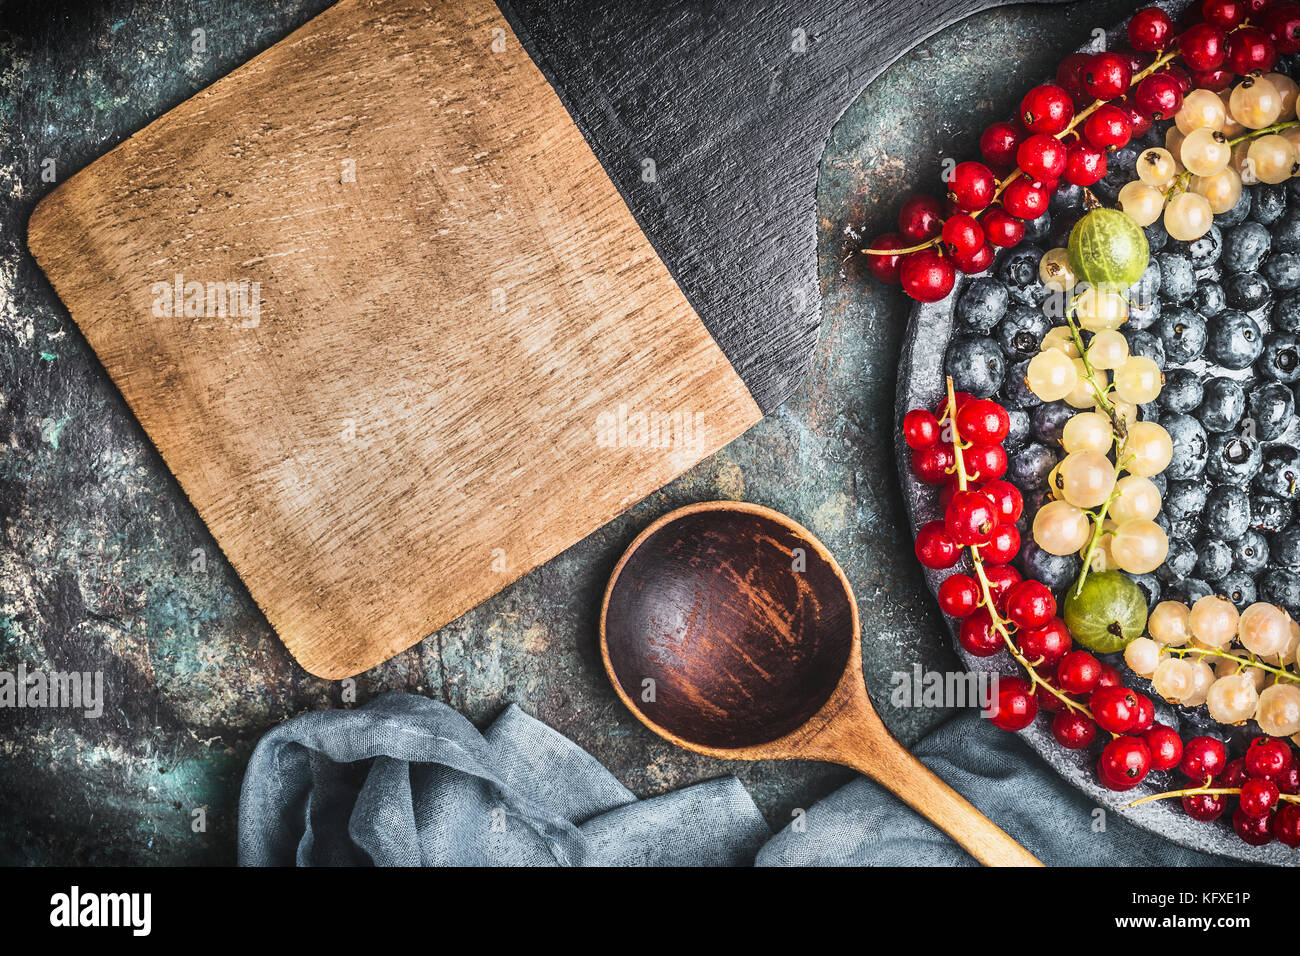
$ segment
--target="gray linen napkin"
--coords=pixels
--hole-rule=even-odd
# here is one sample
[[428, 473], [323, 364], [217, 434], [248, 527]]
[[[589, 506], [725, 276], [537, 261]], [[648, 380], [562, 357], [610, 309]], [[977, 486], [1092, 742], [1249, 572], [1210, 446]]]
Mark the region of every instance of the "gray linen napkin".
[[[808, 809], [804, 818], [774, 836], [735, 776], [712, 780], [640, 802], [584, 750], [512, 705], [482, 734], [446, 704], [411, 695], [390, 692], [358, 709], [310, 712], [279, 725], [260, 740], [245, 775], [240, 799], [238, 853], [240, 865], [881, 865], [973, 865], [975, 861], [946, 836], [873, 782], [859, 777]], [[1091, 832], [1093, 803], [1054, 774], [1020, 739], [967, 712], [942, 725], [914, 749], [922, 761], [1049, 865], [1218, 866], [1223, 860], [1175, 847], [1110, 815], [1106, 833]]]

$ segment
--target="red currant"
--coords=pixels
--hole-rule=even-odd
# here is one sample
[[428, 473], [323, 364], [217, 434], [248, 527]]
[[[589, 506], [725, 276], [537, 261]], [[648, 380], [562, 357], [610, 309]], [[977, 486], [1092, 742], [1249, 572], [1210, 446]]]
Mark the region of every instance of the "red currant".
[[1004, 640], [993, 624], [991, 615], [987, 608], [981, 607], [964, 619], [958, 633], [959, 644], [974, 657], [990, 657], [1003, 648]]
[[1052, 735], [1060, 745], [1071, 750], [1079, 750], [1088, 747], [1096, 737], [1097, 724], [1073, 709], [1062, 709], [1054, 715], [1051, 726]]
[[985, 244], [984, 232], [978, 221], [968, 214], [958, 214], [949, 217], [944, 224], [941, 235], [946, 248], [951, 255], [965, 257], [979, 251]]
[[1092, 186], [1106, 176], [1108, 164], [1106, 152], [1083, 140], [1076, 140], [1067, 149], [1067, 160], [1063, 178], [1069, 183], [1080, 186]]
[[1084, 66], [1081, 72], [1081, 79], [1085, 92], [1095, 99], [1106, 101], [1121, 96], [1129, 87], [1132, 77], [1132, 68], [1127, 58], [1116, 52], [1102, 52], [1094, 55]]
[[1007, 170], [1015, 165], [1017, 150], [1026, 135], [1011, 122], [995, 122], [985, 129], [980, 140], [981, 154], [992, 167]]
[[1300, 4], [1292, 2], [1274, 3], [1265, 13], [1263, 23], [1278, 53], [1288, 55], [1300, 52]]
[[963, 546], [986, 544], [997, 524], [997, 516], [991, 500], [977, 490], [956, 491], [947, 507], [945, 515], [945, 528], [956, 543]]
[[1054, 135], [1065, 130], [1074, 114], [1074, 105], [1069, 93], [1061, 87], [1053, 84], [1044, 84], [1031, 89], [1022, 100], [1020, 108], [1020, 118], [1028, 132]]
[[919, 530], [915, 546], [915, 553], [922, 566], [933, 569], [946, 569], [956, 564], [961, 555], [961, 550], [945, 529], [942, 521], [936, 520], [926, 524]]
[[1161, 72], [1166, 73], [1171, 76], [1179, 83], [1180, 89], [1184, 96], [1191, 92], [1196, 87], [1190, 73], [1180, 65], [1171, 63], [1165, 66]]
[[1249, 816], [1256, 817], [1262, 817], [1268, 815], [1278, 803], [1279, 795], [1278, 787], [1273, 781], [1260, 778], [1246, 780], [1242, 785], [1239, 800], [1239, 806], [1242, 812]]
[[905, 292], [915, 300], [927, 303], [940, 301], [950, 293], [955, 283], [955, 269], [949, 259], [945, 258], [932, 248], [927, 248], [909, 254], [903, 258], [900, 267], [900, 282]]
[[981, 488], [983, 492], [992, 502], [1001, 522], [1006, 523], [1016, 523], [1023, 513], [1023, 497], [1020, 491], [1009, 482], [999, 479], [988, 483]]
[[[1035, 693], [1041, 710], [1051, 713], [1057, 713], [1065, 706], [1062, 700], [1054, 693], [1040, 685]], [[1040, 674], [1040, 678], [1048, 685], [1059, 690], [1053, 680]]]
[[1061, 660], [1057, 670], [1057, 681], [1061, 689], [1071, 694], [1089, 694], [1095, 689], [1101, 675], [1101, 665], [1094, 656], [1084, 650], [1069, 651]]
[[1013, 587], [1007, 595], [1006, 604], [1007, 617], [1019, 628], [1038, 628], [1047, 625], [1057, 613], [1056, 601], [1050, 590], [1042, 583], [1031, 579], [1023, 581]]
[[1002, 196], [1002, 206], [1012, 215], [1023, 220], [1035, 220], [1047, 210], [1051, 193], [1042, 182], [1019, 176], [1008, 185]]
[[996, 178], [990, 169], [980, 162], [967, 161], [957, 165], [953, 170], [949, 183], [949, 198], [962, 210], [969, 212], [982, 211], [992, 202], [997, 185]]
[[1056, 83], [1073, 97], [1083, 95], [1084, 91], [1081, 78], [1082, 67], [1091, 59], [1092, 54], [1078, 52], [1067, 55], [1056, 70]]
[[[1016, 246], [1023, 240], [1026, 230], [1024, 222], [1010, 215], [1000, 206], [994, 206], [983, 216], [983, 224], [988, 241], [993, 245], [1005, 248]], [[1023, 181], [1018, 178], [1015, 182]]]
[[904, 239], [913, 245], [925, 242], [940, 234], [942, 227], [942, 206], [936, 197], [924, 194], [916, 194], [909, 197], [904, 203], [899, 214], [899, 230]]
[[1264, 31], [1256, 27], [1245, 27], [1234, 31], [1227, 39], [1227, 67], [1242, 77], [1254, 71], [1269, 72], [1276, 63], [1277, 53], [1272, 41]]
[[1110, 151], [1120, 148], [1127, 144], [1132, 136], [1132, 126], [1125, 110], [1116, 104], [1107, 103], [1101, 106], [1085, 120], [1083, 132], [1084, 136], [1090, 144], [1099, 149]]
[[981, 273], [991, 268], [994, 258], [994, 250], [992, 245], [986, 242], [980, 249], [967, 256], [950, 256], [955, 267], [966, 275], [973, 275]]
[[1129, 93], [1114, 102], [1124, 113], [1130, 124], [1133, 138], [1137, 138], [1146, 134], [1152, 127], [1154, 121], [1139, 110], [1134, 101], [1134, 91]]
[[[948, 396], [945, 394], [941, 399], [935, 410], [935, 414], [941, 420], [945, 418], [949, 418], [950, 404]], [[954, 410], [958, 412], [968, 402], [973, 400], [973, 396], [969, 393], [961, 391], [956, 391], [953, 396], [955, 403]]]
[[1112, 734], [1124, 734], [1133, 730], [1137, 717], [1138, 702], [1134, 692], [1124, 687], [1100, 687], [1091, 694], [1089, 705], [1098, 726]]
[[1109, 664], [1101, 662], [1097, 688], [1115, 687], [1119, 687], [1123, 686], [1122, 676], [1116, 668]]
[[1281, 739], [1269, 737], [1255, 737], [1247, 748], [1244, 760], [1246, 772], [1252, 777], [1264, 778], [1276, 781], [1292, 763], [1292, 754], [1289, 746]]
[[1252, 846], [1264, 846], [1273, 840], [1271, 816], [1267, 815], [1260, 817], [1253, 817], [1245, 813], [1239, 806], [1233, 814], [1232, 821], [1234, 831], [1242, 841]]
[[1300, 847], [1300, 805], [1288, 802], [1281, 807], [1273, 819], [1273, 834], [1280, 842], [1289, 847], [1294, 848]]
[[1220, 28], [1225, 31], [1229, 31], [1240, 25], [1245, 19], [1247, 15], [1247, 5], [1241, 0], [1204, 0], [1201, 10], [1204, 21]]
[[1173, 36], [1174, 28], [1172, 20], [1165, 11], [1157, 7], [1146, 7], [1136, 12], [1130, 20], [1127, 30], [1130, 45], [1137, 51], [1152, 52], [1162, 50]]
[[944, 485], [951, 477], [950, 470], [955, 466], [955, 456], [952, 447], [942, 442], [916, 451], [912, 454], [912, 470], [921, 482], [934, 486]]
[[998, 699], [995, 714], [990, 718], [992, 723], [1000, 729], [1013, 732], [1022, 730], [1035, 720], [1038, 710], [1038, 704], [1028, 681], [1018, 677], [1002, 676], [998, 680]]
[[1235, 74], [1229, 69], [1221, 68], [1213, 71], [1197, 72], [1192, 74], [1191, 79], [1196, 88], [1206, 89], [1216, 93], [1225, 90], [1231, 84]]
[[975, 579], [965, 574], [957, 573], [948, 577], [940, 586], [937, 597], [941, 610], [950, 616], [957, 618], [966, 618], [975, 611], [979, 604], [980, 598], [979, 586]]
[[1017, 159], [1019, 167], [1032, 178], [1040, 180], [1058, 179], [1066, 169], [1067, 147], [1053, 135], [1038, 133], [1030, 136], [1021, 144], [1017, 152]]
[[963, 441], [978, 444], [986, 444], [1001, 443], [1008, 433], [1010, 423], [1008, 413], [1001, 405], [989, 399], [975, 399], [966, 404], [959, 412], [957, 419], [958, 433]]
[[1145, 116], [1158, 121], [1172, 118], [1182, 106], [1183, 94], [1177, 80], [1167, 74], [1156, 73], [1146, 77], [1136, 87], [1133, 101], [1137, 109]]
[[1130, 790], [1140, 784], [1150, 770], [1151, 756], [1146, 744], [1141, 738], [1130, 736], [1119, 736], [1108, 742], [1102, 752], [1098, 766], [1098, 774], [1101, 782], [1110, 789], [1120, 791]]
[[938, 442], [940, 435], [940, 428], [938, 420], [929, 410], [919, 409], [913, 409], [906, 413], [903, 423], [903, 434], [906, 442], [913, 450], [919, 450], [931, 447]]
[[1008, 464], [1005, 450], [998, 444], [981, 444], [972, 446], [964, 451], [964, 461], [969, 475], [977, 481], [989, 481], [1000, 478], [1006, 473]]
[[1070, 649], [1072, 642], [1071, 634], [1060, 617], [1054, 617], [1040, 627], [1019, 630], [1015, 638], [1023, 655], [1033, 664], [1047, 668], [1055, 666]]
[[1293, 762], [1282, 774], [1275, 778], [1281, 793], [1289, 795], [1300, 795], [1300, 767]]
[[1208, 794], [1193, 794], [1182, 796], [1182, 802], [1185, 812], [1193, 819], [1204, 822], [1208, 822], [1218, 819], [1226, 810], [1228, 801], [1226, 795]]
[[[901, 256], [895, 255], [866, 255], [868, 267], [872, 274], [877, 280], [891, 284], [898, 284]], [[898, 233], [889, 233], [879, 237], [869, 245], [871, 249], [892, 250], [906, 248], [908, 244], [906, 239]]]
[[1244, 758], [1237, 758], [1228, 762], [1221, 773], [1216, 776], [1215, 782], [1218, 787], [1225, 788], [1240, 788], [1250, 777], [1245, 768]]
[[1198, 23], [1189, 27], [1177, 40], [1177, 45], [1187, 66], [1194, 71], [1204, 71], [1215, 70], [1225, 62], [1227, 54], [1225, 36], [1221, 29], [1207, 23]]
[[1155, 725], [1155, 712], [1154, 705], [1150, 698], [1143, 694], [1136, 692], [1137, 704], [1137, 715], [1131, 732], [1144, 734]]
[[980, 549], [981, 557], [985, 560], [1001, 564], [1009, 562], [1014, 559], [1020, 550], [1021, 540], [1020, 533], [1014, 524], [999, 524], [994, 530], [989, 539]]
[[1010, 588], [1023, 579], [1019, 572], [1009, 565], [990, 564], [985, 566], [985, 576], [989, 582], [990, 592], [996, 609], [1001, 613], [1005, 607], [1005, 597]]
[[1180, 766], [1182, 773], [1197, 784], [1202, 784], [1208, 779], [1218, 776], [1227, 764], [1226, 749], [1223, 743], [1217, 739], [1206, 736], [1198, 736], [1187, 741], [1184, 746], [1184, 751]]
[[1147, 744], [1151, 755], [1152, 770], [1167, 771], [1179, 765], [1183, 752], [1183, 742], [1175, 730], [1163, 724], [1155, 724], [1142, 735]]

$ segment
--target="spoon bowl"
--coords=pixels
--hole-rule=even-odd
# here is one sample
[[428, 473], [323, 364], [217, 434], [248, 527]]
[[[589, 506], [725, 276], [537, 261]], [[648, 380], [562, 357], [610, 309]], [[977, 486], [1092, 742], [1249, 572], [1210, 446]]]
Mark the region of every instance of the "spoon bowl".
[[686, 749], [726, 759], [818, 759], [844, 764], [873, 777], [955, 838], [981, 862], [1000, 866], [1042, 864], [920, 763], [891, 736], [872, 707], [863, 682], [857, 605], [849, 581], [832, 555], [812, 533], [778, 511], [743, 502], [704, 502], [679, 509], [656, 520], [630, 545], [613, 572], [603, 602], [600, 626], [601, 655], [616, 692], [638, 719], [658, 735]]

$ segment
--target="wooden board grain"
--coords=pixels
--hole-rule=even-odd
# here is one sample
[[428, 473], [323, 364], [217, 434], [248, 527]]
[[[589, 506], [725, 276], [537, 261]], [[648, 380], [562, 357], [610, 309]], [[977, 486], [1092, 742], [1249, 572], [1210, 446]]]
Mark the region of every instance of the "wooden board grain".
[[[286, 645], [308, 671], [330, 679], [357, 674], [406, 648], [589, 532], [745, 430], [761, 417], [758, 407], [665, 268], [553, 91], [492, 2], [344, 1], [139, 133], [47, 196], [32, 215], [29, 246], [126, 399]], [[244, 289], [258, 308], [221, 316], [219, 283]], [[177, 278], [188, 309], [166, 307]]]

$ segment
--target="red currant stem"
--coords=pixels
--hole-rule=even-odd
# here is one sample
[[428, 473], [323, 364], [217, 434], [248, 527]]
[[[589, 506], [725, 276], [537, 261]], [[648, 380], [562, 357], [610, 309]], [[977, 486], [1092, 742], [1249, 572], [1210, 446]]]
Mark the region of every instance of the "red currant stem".
[[899, 249], [875, 249], [869, 248], [858, 250], [862, 253], [868, 255], [895, 255], [899, 256], [921, 251], [937, 245], [942, 236], [936, 236], [931, 239], [911, 247]]
[[1190, 653], [1205, 656], [1212, 656], [1236, 662], [1239, 668], [1246, 667], [1253, 667], [1287, 680], [1300, 682], [1300, 677], [1285, 669], [1265, 664], [1253, 658], [1247, 659], [1237, 655], [1233, 655], [1216, 648], [1203, 648], [1187, 647], [1173, 648], [1165, 648], [1170, 653], [1180, 657]]
[[[1016, 646], [1006, 621], [996, 607], [992, 591], [992, 586], [985, 572], [983, 559], [977, 546], [970, 546], [970, 559], [980, 586], [981, 595], [980, 606], [987, 607], [993, 627], [1003, 640], [1010, 654], [1028, 674], [1031, 682], [1031, 690], [1041, 685], [1067, 706], [1082, 713], [1091, 719], [1091, 711], [1084, 705], [1072, 699], [1043, 679]], [[944, 417], [950, 421], [959, 491], [966, 491], [969, 479], [964, 467], [963, 448], [967, 446], [962, 442], [957, 425], [955, 413], [956, 405], [954, 384], [951, 377], [946, 378], [948, 402]]]
[[[1176, 797], [1203, 795], [1238, 795], [1242, 792], [1240, 788], [1217, 788], [1199, 787], [1170, 791], [1146, 796], [1125, 805], [1126, 808], [1135, 807], [1142, 804], [1158, 800]], [[1300, 803], [1300, 795], [1279, 794], [1279, 800], [1294, 803]]]

